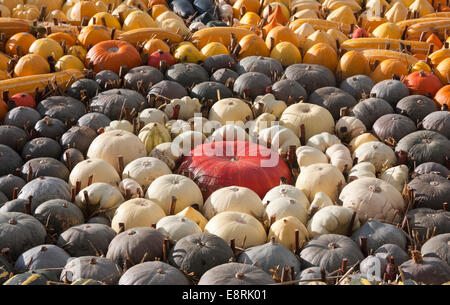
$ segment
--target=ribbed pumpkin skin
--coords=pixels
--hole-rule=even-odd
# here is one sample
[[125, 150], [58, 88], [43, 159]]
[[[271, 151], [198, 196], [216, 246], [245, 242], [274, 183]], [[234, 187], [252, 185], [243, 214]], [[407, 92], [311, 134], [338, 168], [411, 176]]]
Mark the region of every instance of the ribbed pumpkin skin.
[[339, 79], [345, 79], [351, 76], [356, 75], [369, 75], [370, 71], [369, 61], [367, 59], [361, 52], [357, 51], [349, 51], [342, 56], [337, 67], [336, 72]]
[[410, 74], [404, 78], [403, 83], [407, 86], [410, 91], [410, 94], [428, 95], [433, 98], [435, 95], [442, 86], [441, 82], [438, 77], [431, 73], [422, 71], [417, 71]]

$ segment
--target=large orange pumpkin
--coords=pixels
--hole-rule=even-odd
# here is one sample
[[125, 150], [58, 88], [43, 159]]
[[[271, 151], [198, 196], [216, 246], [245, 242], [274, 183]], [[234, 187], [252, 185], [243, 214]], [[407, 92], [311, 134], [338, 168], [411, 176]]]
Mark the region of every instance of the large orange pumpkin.
[[439, 63], [437, 67], [435, 69], [436, 76], [440, 79], [443, 84], [449, 84], [450, 82], [450, 56]]
[[50, 72], [50, 66], [48, 62], [41, 56], [37, 54], [27, 54], [19, 59], [14, 69], [14, 76], [17, 77], [27, 76], [41, 74], [45, 74]]
[[370, 76], [375, 83], [377, 83], [387, 79], [391, 79], [394, 74], [399, 76], [408, 75], [408, 69], [405, 63], [399, 60], [395, 59], [386, 59], [380, 63], [370, 75]]
[[5, 46], [5, 51], [8, 55], [12, 56], [17, 55], [17, 48], [19, 45], [21, 49], [23, 54], [27, 54], [31, 45], [36, 39], [32, 34], [25, 32], [21, 32], [12, 36], [7, 42]]
[[89, 25], [84, 27], [83, 28], [78, 36], [79, 41], [84, 47], [93, 46], [100, 42], [104, 41], [109, 40], [111, 39], [111, 35], [107, 28], [103, 26], [93, 25]]
[[333, 47], [326, 43], [319, 43], [314, 45], [308, 49], [304, 56], [303, 63], [316, 64], [324, 66], [328, 68], [334, 74], [336, 70], [338, 63], [338, 56], [336, 52]]
[[338, 78], [342, 79], [342, 80], [354, 75], [369, 75], [370, 71], [369, 61], [362, 53], [358, 51], [353, 50], [344, 54], [341, 58], [338, 65], [337, 70]]
[[436, 95], [434, 96], [434, 100], [439, 107], [441, 107], [445, 105], [447, 106], [447, 109], [450, 109], [450, 85], [446, 85], [437, 91]]
[[103, 70], [110, 70], [119, 74], [120, 66], [126, 66], [128, 70], [140, 65], [141, 65], [142, 61], [139, 53], [134, 46], [127, 42], [116, 40], [107, 40], [97, 44], [89, 50], [86, 56], [86, 67], [91, 61], [93, 64], [93, 70], [97, 73]]
[[403, 83], [409, 88], [411, 94], [427, 95], [433, 98], [437, 92], [442, 86], [441, 82], [438, 77], [433, 74], [429, 72], [417, 71], [410, 74], [403, 79]]

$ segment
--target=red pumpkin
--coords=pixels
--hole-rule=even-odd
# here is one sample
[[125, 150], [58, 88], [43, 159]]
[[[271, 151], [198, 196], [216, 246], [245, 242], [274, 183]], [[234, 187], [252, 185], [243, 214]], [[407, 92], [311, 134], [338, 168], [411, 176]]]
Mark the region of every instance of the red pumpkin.
[[352, 34], [352, 38], [356, 38], [369, 37], [369, 36], [367, 32], [364, 28], [358, 28], [354, 30]]
[[436, 92], [442, 87], [442, 84], [438, 77], [433, 74], [429, 72], [421, 71], [417, 71], [410, 74], [403, 79], [403, 83], [409, 88], [411, 94], [427, 95], [431, 97], [431, 98], [435, 96]]
[[263, 146], [254, 143], [243, 141], [222, 141], [203, 144], [198, 146], [192, 150], [190, 156], [185, 156], [178, 169], [178, 173], [192, 177], [202, 191], [205, 200], [216, 190], [228, 186], [237, 186], [246, 187], [253, 190], [262, 198], [272, 188], [280, 184], [280, 180], [283, 176], [289, 184], [291, 180], [290, 169], [275, 151]]
[[173, 56], [168, 52], [160, 50], [154, 52], [149, 56], [148, 61], [148, 65], [159, 69], [160, 67], [160, 62], [165, 60], [167, 67], [171, 66], [175, 64], [175, 60]]
[[97, 73], [103, 70], [110, 70], [118, 74], [121, 66], [126, 66], [128, 70], [141, 65], [142, 61], [139, 53], [133, 45], [125, 41], [113, 40], [107, 40], [96, 44], [89, 50], [86, 56], [86, 66], [91, 62], [93, 63], [93, 70]]
[[30, 94], [26, 93], [17, 93], [11, 97], [9, 101], [13, 103], [14, 107], [23, 106], [27, 107], [36, 108], [36, 103], [34, 99]]

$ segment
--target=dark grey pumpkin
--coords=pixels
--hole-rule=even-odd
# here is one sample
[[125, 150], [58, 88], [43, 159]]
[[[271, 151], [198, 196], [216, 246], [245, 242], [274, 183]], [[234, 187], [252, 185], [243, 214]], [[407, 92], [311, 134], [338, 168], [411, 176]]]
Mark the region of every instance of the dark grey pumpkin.
[[427, 208], [416, 208], [409, 211], [406, 215], [411, 232], [414, 231], [418, 234], [420, 241], [429, 239], [433, 233], [433, 231], [435, 235], [450, 233], [450, 212], [442, 210], [435, 210]]
[[450, 112], [448, 111], [434, 111], [426, 116], [423, 120], [422, 123], [423, 128], [427, 130], [430, 130], [438, 132], [445, 136], [445, 137], [450, 138]]
[[171, 250], [168, 257], [168, 262], [175, 267], [188, 273], [194, 272], [193, 277], [198, 280], [206, 271], [218, 265], [229, 262], [229, 259], [234, 257], [233, 252], [228, 244], [221, 238], [213, 234], [206, 232], [193, 234], [180, 239]]
[[11, 277], [13, 276], [13, 271], [14, 271], [12, 266], [8, 261], [6, 258], [1, 255], [0, 256], [0, 285], [1, 285], [5, 282]]
[[7, 113], [2, 122], [6, 125], [10, 125], [15, 126], [22, 129], [28, 129], [32, 127], [41, 119], [41, 115], [34, 108], [28, 107], [21, 106], [14, 108]]
[[95, 81], [99, 84], [101, 91], [107, 90], [116, 87], [120, 78], [115, 72], [108, 70], [103, 70], [96, 74], [95, 79]]
[[356, 244], [360, 246], [360, 237], [367, 237], [367, 249], [369, 253], [372, 251], [376, 251], [377, 249], [385, 244], [389, 243], [398, 245], [401, 249], [405, 249], [407, 244], [407, 237], [405, 233], [400, 229], [395, 226], [390, 224], [384, 223], [374, 220], [369, 220], [362, 226], [354, 232], [351, 237]]
[[71, 227], [62, 233], [57, 240], [57, 245], [67, 251], [71, 256], [75, 257], [106, 254], [108, 250], [108, 247], [112, 239], [116, 236], [116, 232], [108, 226], [103, 224], [89, 223], [91, 224], [83, 224]]
[[28, 136], [24, 130], [12, 125], [0, 125], [0, 144], [5, 145], [19, 152], [20, 152], [23, 146], [27, 140]]
[[0, 213], [3, 212], [13, 212], [26, 213], [25, 206], [29, 201], [30, 200], [20, 199], [14, 199], [16, 200], [11, 200], [4, 203], [0, 208]]
[[409, 117], [416, 123], [421, 121], [429, 114], [433, 112], [439, 110], [433, 100], [425, 96], [421, 95], [411, 95], [403, 98], [396, 104], [396, 112], [405, 115]]
[[321, 106], [327, 109], [332, 115], [335, 120], [338, 120], [340, 117], [340, 110], [345, 107], [349, 109], [356, 105], [357, 101], [348, 93], [340, 89], [333, 87], [323, 87], [314, 91], [309, 97], [308, 102], [314, 104]]
[[372, 130], [372, 127], [376, 120], [384, 115], [394, 113], [394, 111], [390, 104], [384, 100], [380, 98], [368, 98], [358, 103], [352, 110], [353, 115], [361, 121], [365, 125], [367, 130]]
[[142, 90], [141, 92], [147, 93], [154, 84], [156, 84], [164, 79], [164, 75], [157, 69], [153, 67], [149, 66], [139, 66], [141, 67], [136, 67], [127, 72], [124, 77], [125, 85], [126, 88], [134, 90]]
[[84, 217], [82, 211], [74, 204], [68, 201], [60, 199], [53, 199], [43, 203], [37, 207], [34, 213], [34, 217], [42, 223], [50, 234], [57, 234], [59, 235], [66, 230], [70, 228], [84, 223]]
[[307, 99], [307, 94], [305, 89], [296, 81], [287, 79], [283, 79], [274, 83], [272, 86], [271, 92], [277, 100], [282, 100], [289, 104], [297, 102], [301, 100], [306, 101]]
[[96, 96], [92, 99], [89, 107], [91, 111], [95, 112], [99, 112], [104, 114], [112, 120], [119, 120], [122, 109], [127, 109], [131, 113], [133, 109], [137, 112], [146, 107], [147, 103], [146, 99], [139, 93], [135, 91], [128, 89], [124, 89], [113, 89], [105, 91]]
[[335, 77], [331, 71], [327, 68], [323, 66], [319, 65], [311, 64], [293, 64], [286, 68], [284, 75], [288, 79], [297, 81], [301, 85], [305, 88], [308, 94], [310, 94], [317, 89], [328, 86], [335, 87], [336, 85], [336, 81]]
[[65, 149], [72, 148], [76, 148], [85, 155], [92, 141], [96, 138], [97, 134], [96, 131], [89, 127], [85, 126], [72, 126], [68, 131], [63, 134], [60, 140], [61, 146]]
[[[192, 23], [196, 23], [199, 22], [203, 24], [204, 25], [206, 24], [210, 21], [215, 21], [216, 19], [213, 15], [208, 12], [205, 12], [195, 18], [194, 19]], [[192, 32], [191, 26], [190, 29]], [[206, 1], [210, 2], [208, 0]]]
[[374, 97], [383, 99], [387, 102], [393, 107], [403, 98], [409, 95], [409, 89], [401, 81], [392, 79], [388, 79], [380, 82], [374, 85], [371, 90], [370, 95]]
[[61, 156], [60, 161], [70, 170], [74, 167], [80, 162], [84, 160], [84, 157], [82, 153], [77, 149], [73, 148], [68, 148], [70, 149], [65, 150], [63, 154]]
[[25, 144], [22, 150], [22, 157], [24, 160], [42, 157], [46, 157], [58, 159], [62, 152], [61, 146], [58, 142], [53, 139], [44, 137], [38, 137], [40, 138], [35, 138]]
[[264, 271], [260, 268], [255, 266], [233, 262], [223, 264], [215, 267], [207, 271], [201, 278], [198, 285], [266, 285], [275, 283], [275, 281]]
[[376, 136], [382, 141], [386, 140], [390, 138], [394, 139], [396, 144], [401, 138], [417, 130], [416, 125], [411, 119], [403, 115], [397, 114], [386, 114], [377, 119], [373, 125], [372, 129]]
[[400, 267], [406, 280], [413, 280], [419, 283], [422, 283], [430, 285], [439, 285], [444, 283], [450, 281], [450, 266], [446, 262], [439, 258], [433, 257], [423, 257], [419, 254], [415, 259], [413, 253], [413, 259], [409, 260], [401, 265]]
[[55, 118], [51, 118], [47, 116], [44, 117], [44, 118], [40, 120], [35, 124], [34, 128], [39, 136], [41, 137], [45, 137], [55, 139], [59, 139], [64, 132], [66, 131], [66, 127], [64, 123], [61, 121]]
[[248, 72], [240, 75], [235, 81], [233, 87], [233, 93], [242, 97], [251, 98], [253, 101], [257, 96], [265, 94], [267, 89], [271, 84], [270, 78], [264, 74], [259, 72]]
[[205, 100], [211, 100], [214, 102], [218, 101], [220, 95], [220, 99], [232, 97], [232, 93], [230, 89], [228, 89], [223, 83], [215, 82], [208, 81], [204, 82], [198, 84], [193, 87], [190, 93], [190, 97], [199, 99], [200, 101]]
[[121, 275], [121, 271], [119, 267], [111, 260], [107, 258], [102, 257], [90, 256], [82, 256], [69, 260], [62, 270], [60, 280], [65, 281], [73, 282], [80, 278], [91, 279], [97, 280], [105, 283], [111, 285], [116, 285], [119, 280]]
[[164, 97], [168, 99], [174, 99], [181, 98], [188, 95], [187, 91], [183, 86], [176, 82], [174, 81], [164, 80], [154, 85], [150, 90], [147, 96], [147, 98], [151, 96], [160, 96]]
[[26, 183], [25, 180], [19, 177], [12, 174], [10, 174], [0, 177], [0, 192], [4, 193], [10, 201], [11, 200], [13, 199], [13, 196], [14, 188], [18, 187], [17, 188], [19, 192]]
[[357, 244], [348, 237], [343, 235], [333, 234], [323, 234], [315, 237], [306, 243], [301, 252], [300, 255], [302, 266], [307, 267], [315, 266], [324, 268], [328, 272], [332, 272], [341, 268], [342, 259], [346, 258], [349, 265], [355, 264], [358, 261], [362, 261], [364, 257]]
[[62, 268], [66, 265], [67, 261], [70, 257], [70, 255], [62, 249], [54, 245], [48, 244], [44, 244], [32, 248], [28, 250], [21, 254], [15, 262], [14, 268], [19, 272], [23, 272], [31, 270], [41, 269], [48, 268]]
[[300, 262], [294, 254], [288, 249], [282, 245], [278, 243], [271, 241], [267, 243], [259, 246], [251, 247], [247, 249], [239, 256], [237, 261], [240, 263], [250, 264], [261, 268], [270, 275], [273, 275], [270, 270], [276, 270], [278, 265], [280, 269], [277, 276], [281, 277], [282, 269], [287, 266], [294, 268], [295, 275], [300, 272]]
[[31, 177], [31, 179], [35, 179], [39, 177], [45, 176], [52, 177], [56, 177], [61, 179], [67, 181], [69, 175], [69, 171], [65, 165], [59, 161], [53, 158], [41, 157], [43, 158], [35, 158], [28, 161], [23, 165], [21, 170], [21, 174], [24, 179]]
[[125, 231], [117, 235], [110, 243], [106, 257], [111, 259], [115, 262], [122, 268], [129, 268], [134, 265], [144, 261], [152, 261], [157, 258], [161, 258], [163, 254], [163, 241], [164, 237], [160, 232], [153, 228], [149, 227], [137, 227]]
[[174, 13], [186, 19], [191, 16], [194, 15], [195, 11], [190, 1], [186, 0], [174, 0], [170, 1], [170, 7]]
[[23, 165], [22, 159], [17, 153], [17, 152], [12, 149], [8, 146], [1, 144], [0, 145], [0, 176], [9, 175], [7, 174], [15, 173], [17, 168], [19, 168]]
[[369, 97], [371, 90], [374, 84], [373, 80], [369, 76], [363, 75], [356, 75], [349, 77], [342, 81], [340, 85], [340, 89], [350, 94], [357, 100], [364, 99]]
[[280, 62], [274, 58], [259, 56], [249, 56], [240, 60], [237, 64], [235, 70], [237, 73], [241, 75], [248, 72], [256, 72], [263, 73], [271, 79], [275, 79], [280, 77], [283, 73], [283, 68]]
[[111, 220], [108, 218], [104, 216], [95, 216], [91, 218], [85, 223], [99, 224], [103, 224], [107, 226], [111, 226]]
[[435, 236], [424, 243], [421, 248], [421, 252], [424, 257], [437, 257], [441, 259], [450, 264], [450, 233], [445, 233], [447, 234], [442, 234]]
[[4, 204], [4, 203], [8, 201], [8, 197], [2, 192], [0, 190], [0, 206]]
[[446, 177], [450, 175], [450, 169], [448, 169], [444, 166], [441, 164], [434, 162], [426, 162], [419, 165], [414, 169], [414, 173], [418, 174], [419, 175], [430, 173], [435, 173], [440, 175], [444, 177]]
[[376, 278], [376, 280], [381, 281], [383, 280], [383, 275], [385, 274], [387, 265], [388, 265], [388, 261], [384, 258], [379, 256], [369, 255], [362, 261], [361, 261], [359, 266], [361, 274], [365, 275], [369, 277], [371, 276]]
[[204, 69], [210, 74], [214, 73], [219, 70], [224, 68], [233, 70], [235, 69], [236, 61], [233, 57], [227, 54], [221, 54], [217, 55], [211, 56], [207, 58], [206, 59], [203, 64]]
[[[313, 280], [315, 281], [321, 279], [322, 274], [321, 273], [321, 268], [319, 267], [311, 267], [304, 269], [301, 273], [297, 274], [295, 280], [304, 280], [298, 283], [300, 285], [308, 285], [309, 281], [304, 281], [307, 280]], [[329, 275], [328, 274], [325, 270], [325, 276]]]
[[16, 260], [20, 254], [35, 246], [45, 243], [46, 233], [45, 227], [37, 220], [33, 217], [24, 213], [12, 212], [0, 212], [0, 249], [6, 248], [10, 248], [10, 255], [12, 260]]
[[[66, 91], [66, 94], [76, 99], [81, 100], [83, 96], [89, 100], [95, 96], [97, 95], [100, 90], [100, 87], [98, 83], [94, 80], [86, 78], [75, 81]], [[83, 89], [85, 91], [84, 92], [82, 96]]]
[[42, 117], [47, 116], [54, 118], [56, 118], [65, 123], [67, 121], [75, 123], [80, 117], [86, 113], [85, 105], [78, 100], [74, 98], [67, 96], [52, 96], [45, 99], [38, 104], [37, 109]]
[[437, 174], [430, 173], [417, 176], [413, 180], [408, 183], [407, 187], [414, 191], [414, 204], [416, 208], [428, 208], [436, 210], [439, 210], [443, 208], [443, 203], [446, 202], [448, 203], [450, 198], [450, 180]]
[[401, 248], [398, 245], [394, 244], [384, 244], [375, 251], [374, 254], [375, 256], [383, 258], [389, 261], [391, 256], [394, 258], [394, 262], [397, 266], [400, 265], [410, 259], [407, 253]]
[[239, 74], [232, 70], [227, 68], [223, 68], [214, 72], [211, 76], [210, 80], [213, 81], [219, 82], [225, 84], [228, 80], [232, 80], [234, 84], [234, 82], [239, 76]]
[[173, 81], [178, 83], [185, 88], [189, 88], [199, 83], [204, 82], [209, 80], [209, 75], [207, 71], [201, 66], [197, 64], [191, 63], [177, 63], [177, 64], [170, 66], [167, 70], [164, 77], [168, 80]]
[[78, 119], [77, 124], [79, 126], [83, 126], [88, 127], [96, 131], [107, 126], [111, 123], [111, 119], [106, 116], [105, 114], [96, 112], [89, 112]]
[[198, 13], [203, 15], [206, 14], [214, 14], [214, 11], [215, 7], [212, 1], [208, 0], [194, 0], [193, 2], [193, 6], [196, 11], [198, 11]]
[[119, 281], [119, 285], [189, 285], [191, 284], [183, 272], [172, 266], [166, 263], [158, 261], [151, 261], [138, 264], [132, 267], [125, 272], [121, 277]]
[[49, 177], [44, 176], [34, 179], [29, 182], [23, 187], [19, 193], [18, 198], [28, 200], [31, 195], [32, 197], [32, 212], [42, 203], [49, 200], [54, 199], [59, 199], [70, 200], [71, 196], [70, 185], [69, 187], [68, 183], [61, 179], [56, 177]]
[[408, 153], [409, 166], [413, 166], [415, 160], [416, 166], [426, 162], [435, 162], [444, 165], [446, 164], [446, 158], [450, 156], [450, 140], [445, 137], [441, 134], [433, 131], [429, 131], [419, 130], [404, 137], [399, 141], [395, 148], [395, 152], [403, 151]]

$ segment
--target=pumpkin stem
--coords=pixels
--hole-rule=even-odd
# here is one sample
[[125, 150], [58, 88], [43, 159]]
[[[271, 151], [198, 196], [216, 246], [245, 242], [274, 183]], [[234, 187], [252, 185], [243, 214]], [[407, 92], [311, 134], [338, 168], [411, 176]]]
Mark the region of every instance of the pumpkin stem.
[[172, 200], [170, 206], [169, 215], [173, 215], [175, 214], [176, 204], [177, 198], [174, 196], [172, 196]]
[[12, 200], [18, 199], [17, 198], [17, 194], [18, 196], [19, 189], [18, 187], [14, 187], [12, 195]]
[[31, 208], [32, 200], [33, 196], [30, 195], [28, 198], [28, 200], [25, 204], [24, 202], [25, 214], [31, 215], [32, 214], [31, 212]]
[[344, 258], [343, 258], [341, 263], [341, 267], [340, 272], [343, 274], [345, 274], [347, 270], [348, 259]]
[[360, 239], [360, 248], [365, 258], [366, 257], [368, 256], [368, 252], [367, 239], [369, 239], [365, 236], [361, 236]]
[[76, 181], [75, 190], [75, 191], [78, 196], [79, 191], [80, 193], [81, 187], [81, 181], [79, 180]]
[[235, 276], [236, 278], [242, 280], [244, 278], [244, 274], [241, 272], [237, 272]]
[[234, 255], [236, 255], [236, 251], [235, 240], [234, 238], [230, 240], [230, 247], [232, 250]]
[[92, 184], [93, 180], [93, 174], [89, 175], [88, 179], [87, 186], [90, 186]]
[[300, 130], [299, 134], [300, 140], [302, 146], [306, 145], [306, 138], [305, 125], [303, 124], [300, 125]]
[[353, 211], [353, 212], [350, 223], [349, 222], [349, 227], [347, 232], [347, 236], [351, 236], [353, 231], [354, 222], [356, 218], [356, 213], [357, 215], [356, 211]]
[[169, 249], [169, 240], [166, 238], [164, 238], [163, 241], [163, 261], [166, 262], [167, 262], [167, 257]]
[[300, 252], [299, 235], [299, 231], [297, 228], [294, 232], [294, 239], [295, 249], [294, 254], [298, 255]]
[[122, 175], [124, 168], [124, 157], [121, 155], [119, 156], [118, 157], [119, 171], [119, 175], [122, 180]]
[[71, 202], [73, 203], [75, 202], [76, 192], [74, 187], [72, 187], [71, 190]]
[[420, 251], [414, 250], [410, 253], [412, 254], [412, 259], [414, 262], [414, 263], [418, 264], [422, 263], [423, 259], [422, 255], [421, 255]]

